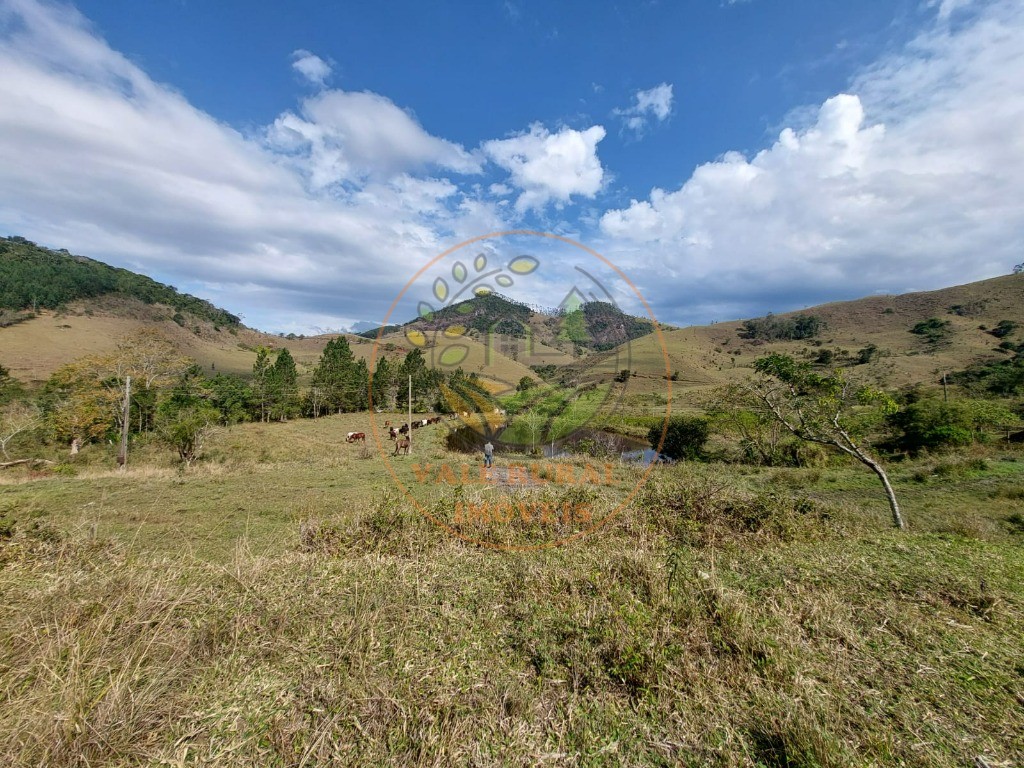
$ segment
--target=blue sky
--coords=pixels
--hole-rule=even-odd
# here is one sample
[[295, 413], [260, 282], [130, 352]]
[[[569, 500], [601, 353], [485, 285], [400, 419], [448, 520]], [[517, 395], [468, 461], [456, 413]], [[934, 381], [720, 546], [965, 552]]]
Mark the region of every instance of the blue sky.
[[[249, 323], [268, 330], [306, 332], [380, 320], [405, 281], [433, 256], [461, 240], [501, 228], [531, 228], [568, 235], [605, 254], [636, 282], [661, 320], [677, 324], [750, 316], [870, 293], [935, 288], [1007, 272], [1020, 258], [1024, 222], [1024, 11], [1017, 2], [960, 0], [861, 2], [743, 0], [628, 3], [455, 2], [390, 4], [79, 1], [76, 5], [0, 0], [0, 230], [142, 271], [244, 314]], [[530, 299], [555, 305], [562, 289], [552, 274]]]

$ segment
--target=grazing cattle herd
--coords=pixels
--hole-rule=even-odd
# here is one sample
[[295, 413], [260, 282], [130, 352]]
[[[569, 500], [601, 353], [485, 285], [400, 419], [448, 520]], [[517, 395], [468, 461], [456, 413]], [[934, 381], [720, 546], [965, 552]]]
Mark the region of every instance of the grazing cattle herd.
[[[409, 423], [404, 423], [397, 427], [392, 426], [390, 421], [385, 421], [384, 425], [388, 432], [389, 439], [395, 441], [395, 450], [393, 455], [403, 454], [408, 455], [411, 445], [411, 440], [409, 436], [410, 428], [414, 430], [442, 422], [443, 416], [433, 416], [414, 420]], [[346, 436], [346, 443], [366, 443], [366, 432], [348, 432]], [[449, 417], [453, 419], [457, 416], [453, 414]]]

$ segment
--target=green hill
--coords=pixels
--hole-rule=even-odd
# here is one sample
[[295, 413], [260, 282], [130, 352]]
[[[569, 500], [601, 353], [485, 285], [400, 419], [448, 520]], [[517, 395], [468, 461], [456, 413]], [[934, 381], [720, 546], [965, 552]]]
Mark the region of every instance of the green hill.
[[202, 299], [178, 292], [174, 287], [159, 283], [145, 276], [84, 257], [73, 255], [65, 250], [49, 250], [21, 237], [0, 238], [0, 309], [9, 324], [27, 317], [26, 311], [60, 308], [76, 300], [90, 299], [112, 294], [136, 299], [146, 304], [163, 304], [214, 324], [231, 327], [240, 325], [240, 318]]

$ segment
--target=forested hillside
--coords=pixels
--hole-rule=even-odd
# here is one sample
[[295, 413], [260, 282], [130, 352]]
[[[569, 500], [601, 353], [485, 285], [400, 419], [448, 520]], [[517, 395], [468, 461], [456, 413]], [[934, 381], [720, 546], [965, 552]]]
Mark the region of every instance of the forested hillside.
[[[525, 338], [529, 333], [536, 341], [551, 347], [593, 351], [603, 351], [651, 333], [654, 325], [649, 321], [628, 315], [612, 304], [605, 302], [587, 302], [570, 311], [539, 312], [522, 303], [494, 293], [486, 293], [441, 309], [402, 325], [384, 326], [383, 335], [410, 329], [421, 331], [435, 331], [454, 325], [466, 328], [471, 336], [495, 335], [515, 339]], [[367, 338], [376, 338], [382, 329], [378, 328], [358, 334]]]
[[134, 298], [149, 304], [163, 304], [218, 325], [235, 326], [240, 325], [240, 318], [204, 300], [179, 292], [173, 287], [162, 284], [142, 275], [84, 257], [72, 255], [65, 250], [54, 251], [40, 246], [21, 237], [0, 238], [0, 310], [20, 311], [24, 310], [55, 309], [75, 300], [94, 298], [106, 294], [118, 294]]

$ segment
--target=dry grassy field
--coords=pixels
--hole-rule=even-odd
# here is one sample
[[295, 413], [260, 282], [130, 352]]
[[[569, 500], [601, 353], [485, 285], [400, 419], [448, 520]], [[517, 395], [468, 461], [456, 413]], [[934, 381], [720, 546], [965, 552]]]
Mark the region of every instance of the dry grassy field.
[[[370, 431], [369, 414], [353, 414], [312, 421], [241, 425], [218, 432], [198, 465], [183, 471], [164, 447], [139, 441], [124, 472], [115, 470], [111, 445], [90, 445], [75, 462], [41, 472], [7, 470], [0, 486], [0, 733], [0, 761], [16, 766], [203, 766], [416, 765], [965, 766], [981, 755], [994, 767], [1024, 763], [1024, 549], [1024, 455], [996, 445], [960, 456], [924, 458], [892, 466], [910, 529], [890, 531], [884, 499], [871, 476], [842, 462], [812, 470], [692, 464], [656, 469], [642, 490], [602, 529], [560, 547], [522, 551], [471, 544], [430, 523], [397, 488], [402, 482], [428, 511], [441, 515], [463, 501], [522, 494], [585, 501], [597, 510], [612, 510], [636, 488], [640, 470], [616, 464], [613, 483], [512, 488], [416, 482], [427, 464], [477, 467], [480, 458], [446, 452], [443, 424], [417, 431], [413, 457], [385, 460], [374, 447], [343, 442], [347, 431]], [[480, 520], [462, 531], [510, 545], [536, 545], [571, 530], [513, 521]], [[530, 459], [499, 455], [498, 468]]]

